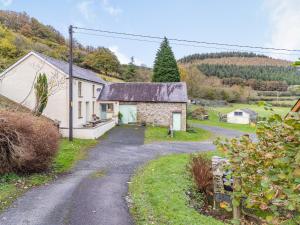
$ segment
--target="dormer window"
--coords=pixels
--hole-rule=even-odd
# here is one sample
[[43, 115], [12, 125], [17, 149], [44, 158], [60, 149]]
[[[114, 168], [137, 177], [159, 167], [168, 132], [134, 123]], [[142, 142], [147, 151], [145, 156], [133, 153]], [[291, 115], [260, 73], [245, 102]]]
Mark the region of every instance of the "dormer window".
[[82, 82], [78, 82], [78, 97], [82, 97]]

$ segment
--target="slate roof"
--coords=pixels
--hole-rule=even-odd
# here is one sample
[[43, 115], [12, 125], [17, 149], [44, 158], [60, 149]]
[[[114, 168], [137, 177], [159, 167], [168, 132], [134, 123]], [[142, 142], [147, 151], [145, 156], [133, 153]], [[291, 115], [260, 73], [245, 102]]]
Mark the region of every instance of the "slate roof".
[[183, 82], [178, 82], [176, 83], [115, 83], [107, 84], [103, 89], [99, 96], [98, 101], [112, 101], [135, 102], [175, 102], [186, 103], [188, 100], [186, 84]]
[[[89, 81], [104, 84], [106, 84], [106, 82], [102, 79], [94, 72], [90, 70], [79, 67], [80, 66], [73, 65], [73, 77], [86, 80]], [[45, 55], [37, 52], [32, 52], [35, 54], [39, 56], [45, 60], [49, 63], [56, 67], [68, 75], [69, 73], [69, 63], [65, 61], [59, 60]]]
[[257, 116], [257, 112], [254, 111], [250, 109], [246, 108], [244, 109], [239, 109], [242, 111], [247, 113], [251, 116]]

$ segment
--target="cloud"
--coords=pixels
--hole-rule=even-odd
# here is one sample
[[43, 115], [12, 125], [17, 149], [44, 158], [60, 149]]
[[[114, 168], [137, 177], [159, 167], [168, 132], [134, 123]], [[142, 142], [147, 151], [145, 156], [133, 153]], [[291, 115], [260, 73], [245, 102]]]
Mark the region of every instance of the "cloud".
[[[264, 0], [264, 8], [267, 12], [269, 20], [270, 28], [270, 40], [265, 44], [269, 47], [281, 48], [296, 49], [300, 49], [300, 28], [299, 24], [300, 18], [300, 7], [299, 0]], [[284, 58], [293, 60], [298, 57], [292, 56], [287, 56]]]
[[6, 7], [12, 4], [13, 2], [13, 0], [0, 0], [1, 6], [2, 4], [5, 8]]
[[123, 12], [123, 10], [117, 7], [115, 7], [111, 4], [109, 0], [102, 0], [101, 3], [102, 1], [102, 6], [104, 10], [110, 14], [112, 16], [117, 16]]
[[91, 6], [93, 5], [94, 1], [92, 0], [87, 0], [85, 1], [80, 2], [77, 4], [77, 8], [82, 15], [86, 20], [90, 21], [95, 18], [96, 15], [95, 14], [92, 10]]
[[[116, 55], [119, 60], [121, 64], [129, 64], [131, 60], [130, 57], [121, 52], [120, 51], [119, 47], [117, 46], [110, 46], [109, 49]], [[133, 64], [138, 65], [142, 65], [143, 63], [142, 61], [136, 58], [134, 58], [135, 63]]]

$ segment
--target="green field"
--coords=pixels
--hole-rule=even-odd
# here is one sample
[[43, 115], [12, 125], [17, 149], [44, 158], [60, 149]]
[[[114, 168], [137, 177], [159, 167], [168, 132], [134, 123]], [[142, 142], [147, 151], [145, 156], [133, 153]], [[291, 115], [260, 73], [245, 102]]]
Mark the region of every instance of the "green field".
[[267, 110], [265, 110], [263, 106], [259, 106], [255, 104], [230, 104], [229, 106], [221, 107], [211, 107], [208, 109], [224, 114], [228, 113], [236, 109], [242, 109], [246, 108], [251, 109], [258, 113], [259, 116], [264, 117], [268, 117], [273, 114], [275, 113], [281, 115], [281, 116], [285, 116], [290, 110], [290, 108], [288, 107], [272, 107], [273, 111]]
[[164, 127], [153, 127], [149, 126], [146, 128], [145, 135], [145, 143], [158, 142], [168, 141], [169, 142], [175, 141], [190, 142], [202, 141], [210, 138], [212, 135], [210, 132], [199, 128], [193, 128], [193, 131], [188, 132], [182, 131], [176, 131], [175, 130], [173, 138], [168, 135], [168, 128]]
[[[239, 124], [235, 124], [224, 122], [219, 122], [219, 120], [218, 113], [225, 114], [232, 111], [236, 109], [242, 109], [246, 108], [251, 109], [257, 112], [260, 117], [268, 117], [275, 113], [284, 116], [290, 111], [290, 108], [286, 107], [272, 107], [273, 111], [267, 110], [262, 106], [260, 106], [253, 104], [232, 104], [227, 106], [221, 107], [212, 107], [206, 108], [208, 112], [209, 116], [209, 120], [202, 120], [204, 121], [192, 119], [188, 121], [190, 122], [188, 123], [196, 123], [206, 125], [217, 126], [222, 127], [228, 129], [236, 130], [248, 133], [254, 133], [256, 128], [255, 127], [255, 126]], [[199, 106], [192, 105], [190, 106], [191, 110], [192, 110]]]
[[21, 195], [32, 187], [41, 185], [51, 181], [58, 175], [62, 173], [66, 172], [73, 168], [77, 161], [84, 158], [86, 156], [88, 148], [96, 144], [98, 142], [95, 140], [88, 140], [74, 139], [73, 142], [69, 142], [67, 139], [63, 139], [60, 143], [59, 150], [57, 155], [53, 163], [53, 167], [51, 172], [27, 175], [18, 175], [14, 173], [0, 175], [0, 211], [4, 209], [10, 205], [17, 197]]
[[190, 156], [189, 154], [174, 154], [176, 155], [165, 156], [152, 161], [138, 171], [129, 185], [129, 192], [133, 202], [131, 209], [131, 212], [137, 225], [156, 224], [170, 224], [174, 225], [191, 224], [202, 224], [217, 225], [225, 224], [211, 217], [202, 215], [189, 205], [186, 193], [191, 187], [193, 184], [187, 172], [187, 166]]

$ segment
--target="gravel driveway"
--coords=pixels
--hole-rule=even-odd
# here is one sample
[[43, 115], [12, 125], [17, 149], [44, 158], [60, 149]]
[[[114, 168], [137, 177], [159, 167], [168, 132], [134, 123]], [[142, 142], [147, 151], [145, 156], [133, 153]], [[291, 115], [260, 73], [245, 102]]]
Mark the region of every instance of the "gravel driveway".
[[[163, 143], [143, 144], [144, 138], [144, 127], [116, 127], [109, 132], [106, 138], [102, 139], [98, 145], [91, 150], [88, 159], [79, 162], [72, 172], [61, 177], [51, 184], [32, 189], [23, 196], [18, 199], [11, 208], [0, 214], [0, 225], [66, 225], [70, 224], [75, 225], [122, 225], [133, 224], [133, 221], [129, 213], [126, 200], [126, 196], [128, 191], [128, 183], [135, 169], [149, 160], [161, 155], [173, 153], [188, 153], [198, 151], [214, 150], [215, 148], [211, 141], [195, 143]], [[200, 126], [211, 131], [219, 135], [231, 137], [240, 135], [242, 133], [214, 127]]]

